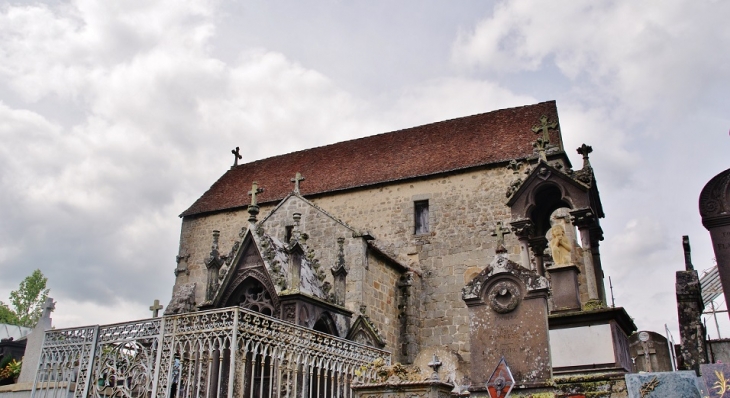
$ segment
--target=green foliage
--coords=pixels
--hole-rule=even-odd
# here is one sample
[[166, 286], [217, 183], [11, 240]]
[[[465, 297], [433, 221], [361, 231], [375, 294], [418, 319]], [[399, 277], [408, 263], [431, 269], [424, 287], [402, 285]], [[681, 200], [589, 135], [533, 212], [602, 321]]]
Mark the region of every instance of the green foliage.
[[18, 320], [16, 315], [7, 305], [0, 301], [0, 323], [14, 325], [18, 324]]
[[17, 290], [11, 291], [10, 296], [10, 302], [14, 308], [12, 309], [6, 304], [0, 301], [0, 323], [5, 323], [28, 327], [34, 327], [42, 315], [44, 304], [50, 289], [46, 289], [47, 279], [40, 270], [36, 269], [33, 273], [24, 279], [20, 284]]

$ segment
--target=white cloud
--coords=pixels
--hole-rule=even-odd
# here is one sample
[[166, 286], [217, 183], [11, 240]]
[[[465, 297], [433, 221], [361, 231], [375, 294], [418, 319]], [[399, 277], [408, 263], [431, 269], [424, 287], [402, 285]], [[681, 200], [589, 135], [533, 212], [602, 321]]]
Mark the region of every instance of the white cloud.
[[643, 111], [658, 106], [676, 111], [678, 105], [688, 98], [696, 97], [713, 84], [713, 80], [729, 75], [726, 66], [730, 58], [730, 54], [721, 50], [730, 39], [730, 27], [723, 21], [730, 10], [730, 3], [709, 1], [689, 2], [680, 0], [645, 2], [623, 1], [602, 2], [562, 0], [539, 6], [527, 0], [498, 2], [491, 16], [484, 19], [472, 30], [462, 32], [454, 45], [452, 57], [456, 65], [498, 72], [535, 71], [550, 63], [554, 63], [565, 77], [591, 87], [627, 111]]
[[[635, 303], [656, 289], [656, 297], [670, 297], [674, 270], [682, 267], [675, 245], [696, 206], [697, 176], [715, 176], [727, 150], [727, 107], [722, 101], [727, 91], [730, 29], [723, 19], [728, 12], [726, 2], [687, 2], [675, 0], [659, 3], [558, 1], [538, 7], [524, 0], [500, 1], [492, 14], [456, 38], [434, 37], [428, 23], [410, 25], [404, 14], [391, 16], [404, 24], [391, 31], [382, 24], [349, 26], [347, 30], [319, 24], [316, 36], [283, 31], [288, 20], [235, 27], [237, 22], [257, 19], [255, 3], [242, 8], [250, 19], [230, 19], [225, 2], [172, 0], [111, 2], [80, 0], [51, 5], [0, 5], [0, 205], [0, 293], [10, 290], [36, 266], [45, 272], [59, 304], [54, 317], [66, 325], [123, 320], [146, 315], [151, 299], [169, 299], [180, 223], [177, 217], [231, 165], [230, 148], [241, 146], [246, 161], [399, 128], [557, 98], [565, 146], [577, 169], [581, 160], [573, 150], [584, 142], [595, 147], [591, 156], [609, 219], [605, 220], [606, 240], [601, 246], [606, 272], [618, 277], [620, 304]], [[365, 8], [343, 14], [336, 3], [326, 7], [340, 26], [372, 17]], [[478, 14], [462, 12], [469, 17], [437, 30], [444, 33], [473, 22]], [[653, 326], [660, 317], [671, 317], [673, 303], [651, 314]], [[444, 56], [444, 46], [455, 39], [450, 65]], [[225, 39], [215, 36], [225, 19], [230, 22]], [[369, 29], [375, 29], [387, 45], [372, 42]], [[369, 97], [360, 97], [345, 89], [362, 86]], [[312, 25], [307, 15], [297, 15], [303, 29]], [[312, 69], [312, 59], [332, 67]], [[651, 290], [636, 282], [654, 279]], [[405, 39], [387, 32], [408, 32]], [[442, 15], [430, 15], [431, 21], [443, 21]], [[425, 70], [405, 70], [421, 63]], [[267, 8], [269, 18], [280, 11]]]

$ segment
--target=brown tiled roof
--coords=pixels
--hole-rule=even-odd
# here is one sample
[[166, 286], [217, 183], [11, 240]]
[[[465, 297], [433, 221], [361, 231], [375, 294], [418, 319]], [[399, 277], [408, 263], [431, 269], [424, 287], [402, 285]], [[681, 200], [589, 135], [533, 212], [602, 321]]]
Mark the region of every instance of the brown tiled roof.
[[[530, 129], [539, 122], [542, 115], [548, 116], [551, 122], [558, 119], [555, 101], [550, 101], [537, 104], [501, 110], [434, 123], [277, 156], [240, 165], [229, 170], [189, 208], [181, 214], [182, 217], [234, 208], [244, 207], [251, 201], [247, 193], [255, 180], [265, 191], [257, 196], [260, 204], [280, 200], [294, 189], [291, 180], [298, 171], [306, 178], [300, 185], [301, 194], [306, 196], [423, 176], [526, 157], [533, 153], [532, 144], [538, 136]], [[562, 144], [559, 131], [551, 130], [551, 142]]]

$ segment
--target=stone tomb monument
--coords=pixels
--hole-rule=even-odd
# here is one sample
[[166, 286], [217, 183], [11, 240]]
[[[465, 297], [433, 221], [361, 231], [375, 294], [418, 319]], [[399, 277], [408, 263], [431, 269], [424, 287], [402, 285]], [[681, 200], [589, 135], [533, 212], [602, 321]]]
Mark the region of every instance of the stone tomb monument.
[[700, 364], [701, 377], [704, 389], [703, 397], [712, 398], [722, 398], [730, 395], [730, 364], [720, 363], [715, 364]]
[[703, 225], [710, 233], [716, 258], [719, 273], [724, 292], [726, 302], [730, 302], [730, 169], [727, 169], [711, 179], [705, 186], [700, 194], [699, 207]]
[[507, 259], [503, 253], [497, 253], [493, 261], [463, 288], [462, 297], [469, 309], [470, 321], [471, 367], [471, 392], [486, 392], [489, 377], [503, 357], [509, 364], [517, 387], [523, 388], [544, 387], [551, 378], [551, 370], [549, 346], [547, 313], [548, 279]]
[[625, 377], [628, 393], [628, 398], [668, 398], [672, 397], [683, 398], [702, 398], [700, 380], [693, 371], [678, 371], [674, 372], [638, 373], [626, 374]]
[[672, 359], [667, 339], [663, 336], [655, 332], [649, 331], [640, 331], [629, 336], [629, 348], [634, 367], [632, 372], [667, 372], [673, 370], [672, 363]]

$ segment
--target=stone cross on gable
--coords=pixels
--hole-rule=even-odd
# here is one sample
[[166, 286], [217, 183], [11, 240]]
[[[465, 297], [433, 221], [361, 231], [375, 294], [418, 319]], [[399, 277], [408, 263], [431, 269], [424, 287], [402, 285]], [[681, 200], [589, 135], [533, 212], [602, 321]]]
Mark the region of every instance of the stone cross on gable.
[[546, 115], [542, 115], [540, 119], [540, 124], [537, 124], [532, 127], [532, 131], [538, 134], [542, 131], [542, 137], [545, 142], [549, 144], [549, 129], [554, 129], [558, 126], [558, 122], [554, 122], [550, 123], [549, 119]]
[[252, 185], [252, 190], [247, 193], [251, 196], [251, 206], [257, 206], [257, 204], [256, 195], [263, 192], [264, 190], [263, 188], [259, 188], [257, 182], [254, 181]]
[[159, 316], [159, 310], [160, 310], [164, 307], [161, 305], [160, 304], [158, 299], [155, 299], [153, 305], [148, 308], [153, 312], [153, 317], [155, 317], [155, 318]]
[[583, 167], [585, 168], [590, 165], [589, 160], [589, 156], [588, 156], [593, 150], [591, 146], [587, 145], [585, 143], [580, 146], [582, 147], [577, 148], [577, 153], [583, 156]]
[[297, 172], [295, 176], [295, 177], [290, 180], [292, 183], [293, 181], [295, 185], [294, 192], [299, 193], [300, 191], [300, 181], [302, 181], [306, 179], [299, 173], [301, 172]]
[[242, 157], [240, 154], [240, 152], [239, 147], [236, 147], [235, 150], [231, 150], [231, 152], [234, 156], [234, 162], [233, 167], [237, 166], [238, 164], [238, 160], [243, 158]]
[[505, 241], [504, 240], [504, 235], [511, 233], [510, 229], [503, 226], [501, 221], [498, 221], [495, 228], [492, 232], [491, 236], [497, 236], [497, 246], [496, 250], [498, 253], [507, 251], [504, 245]]

